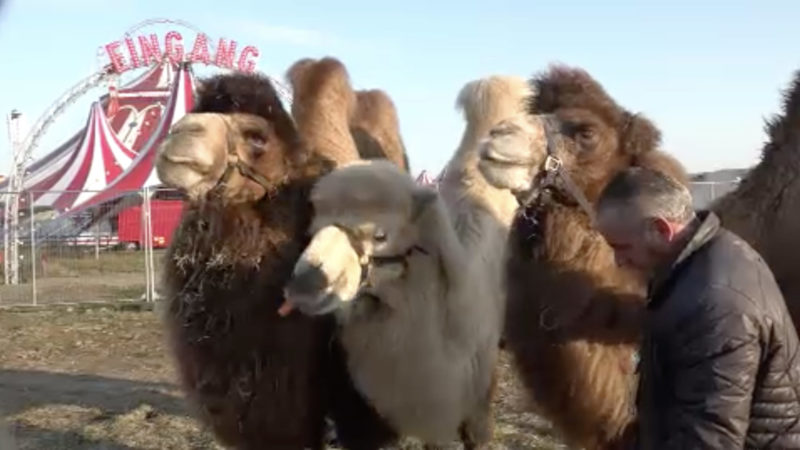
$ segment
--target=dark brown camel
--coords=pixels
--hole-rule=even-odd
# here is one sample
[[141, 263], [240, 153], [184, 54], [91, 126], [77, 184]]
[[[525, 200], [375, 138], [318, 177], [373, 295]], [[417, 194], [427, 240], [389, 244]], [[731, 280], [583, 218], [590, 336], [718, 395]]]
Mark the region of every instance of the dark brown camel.
[[[347, 449], [374, 449], [395, 438], [393, 432], [356, 393], [346, 372], [340, 347], [333, 339], [333, 321], [331, 317], [311, 318], [300, 315], [281, 317], [277, 314], [284, 286], [299, 255], [308, 242], [307, 230], [313, 212], [307, 195], [316, 179], [334, 167], [334, 159], [307, 146], [279, 101], [269, 79], [255, 75], [232, 74], [213, 77], [201, 86], [194, 111], [176, 124], [160, 150], [156, 164], [161, 181], [188, 193], [189, 205], [166, 256], [163, 274], [168, 305], [166, 320], [172, 350], [184, 390], [203, 421], [224, 445], [242, 449], [323, 449], [324, 415], [333, 416], [339, 439]], [[339, 77], [342, 71], [321, 69], [321, 77]], [[330, 114], [342, 114], [332, 108]]]
[[742, 180], [737, 188], [713, 204], [712, 208], [719, 216], [724, 226], [741, 236], [761, 254], [772, 270], [781, 288], [795, 326], [800, 325], [800, 279], [796, 264], [800, 248], [800, 234], [797, 227], [800, 222], [800, 71], [797, 71], [784, 95], [782, 112], [767, 123], [766, 129], [768, 140], [762, 149], [761, 160]]
[[[635, 417], [631, 410], [635, 383], [633, 357], [640, 333], [636, 319], [642, 310], [644, 282], [615, 264], [613, 251], [591, 225], [591, 205], [607, 182], [623, 167], [642, 166], [662, 169], [684, 182], [688, 180], [679, 163], [657, 149], [661, 134], [650, 121], [621, 107], [583, 70], [557, 66], [531, 80], [534, 93], [527, 113], [494, 126], [481, 152], [480, 169], [491, 184], [514, 191], [522, 205], [511, 229], [507, 267], [508, 296], [506, 327], [507, 344], [527, 390], [546, 416], [554, 422], [571, 445], [592, 449], [614, 449], [624, 443]], [[552, 182], [545, 167], [558, 174]], [[560, 182], [566, 177], [574, 184]]]

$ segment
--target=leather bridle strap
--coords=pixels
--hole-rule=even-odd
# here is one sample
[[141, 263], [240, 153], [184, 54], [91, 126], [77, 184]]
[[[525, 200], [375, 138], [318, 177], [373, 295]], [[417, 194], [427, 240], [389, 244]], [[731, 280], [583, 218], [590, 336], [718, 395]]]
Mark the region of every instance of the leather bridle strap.
[[[370, 267], [393, 264], [405, 264], [408, 258], [415, 252], [419, 252], [427, 255], [429, 252], [419, 245], [413, 245], [404, 252], [394, 255], [370, 256], [366, 262], [361, 263], [361, 278], [360, 282], [363, 283], [368, 277]], [[347, 236], [351, 246], [359, 257], [362, 261], [365, 251], [353, 234], [352, 231], [340, 224], [333, 224], [338, 228]]]
[[271, 187], [269, 181], [262, 175], [257, 172], [250, 166], [242, 161], [236, 152], [236, 142], [233, 135], [233, 130], [227, 117], [220, 115], [220, 119], [224, 122], [226, 126], [228, 160], [224, 173], [216, 185], [221, 185], [227, 182], [234, 170], [236, 170], [243, 176], [252, 180], [262, 186], [265, 190], [270, 191]]
[[594, 209], [582, 191], [575, 183], [564, 168], [561, 159], [557, 157], [559, 128], [559, 122], [554, 115], [549, 114], [541, 116], [543, 123], [545, 136], [547, 141], [546, 149], [547, 155], [536, 179], [530, 197], [523, 203], [526, 207], [532, 205], [546, 188], [559, 188], [569, 195], [580, 206], [594, 224]]

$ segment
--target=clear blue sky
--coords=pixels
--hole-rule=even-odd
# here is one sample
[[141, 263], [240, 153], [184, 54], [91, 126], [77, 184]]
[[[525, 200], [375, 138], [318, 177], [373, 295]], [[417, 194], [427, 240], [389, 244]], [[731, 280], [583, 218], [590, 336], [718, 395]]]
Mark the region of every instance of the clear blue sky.
[[[763, 119], [778, 110], [780, 89], [785, 86], [800, 63], [798, 51], [800, 4], [797, 0], [645, 1], [458, 1], [406, 0], [394, 2], [341, 1], [147, 0], [125, 1], [93, 0], [8, 0], [0, 15], [0, 86], [0, 109], [4, 117], [13, 107], [24, 111], [30, 125], [63, 92], [95, 69], [97, 47], [119, 38], [129, 27], [148, 18], [163, 17], [187, 20], [214, 37], [225, 36], [260, 47], [259, 69], [279, 78], [296, 58], [332, 55], [345, 61], [356, 88], [384, 88], [398, 105], [402, 130], [415, 172], [424, 169], [438, 171], [450, 157], [460, 138], [464, 123], [452, 104], [463, 83], [495, 72], [529, 76], [555, 61], [580, 66], [592, 73], [619, 102], [654, 119], [664, 132], [664, 146], [694, 171], [747, 166], [755, 163], [763, 140]], [[37, 152], [39, 157], [84, 124], [90, 101], [104, 91], [97, 91], [74, 106], [51, 129]], [[0, 145], [0, 173], [8, 173], [10, 151], [3, 122]]]

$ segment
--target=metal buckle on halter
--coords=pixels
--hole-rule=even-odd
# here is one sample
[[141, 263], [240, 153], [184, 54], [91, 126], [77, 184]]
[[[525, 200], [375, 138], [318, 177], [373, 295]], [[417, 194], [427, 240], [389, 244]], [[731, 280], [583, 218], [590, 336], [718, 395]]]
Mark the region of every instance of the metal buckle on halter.
[[562, 161], [558, 158], [552, 155], [548, 155], [545, 160], [544, 165], [544, 170], [548, 172], [555, 172], [560, 169], [562, 165]]

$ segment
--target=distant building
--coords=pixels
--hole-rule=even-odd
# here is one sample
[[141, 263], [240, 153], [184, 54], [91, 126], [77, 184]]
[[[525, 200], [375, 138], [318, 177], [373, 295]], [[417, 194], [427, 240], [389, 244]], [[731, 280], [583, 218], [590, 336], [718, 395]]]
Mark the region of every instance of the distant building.
[[736, 188], [741, 179], [745, 176], [749, 169], [724, 169], [715, 171], [695, 174], [690, 176], [691, 182], [690, 190], [692, 194], [695, 208], [698, 209], [704, 209], [709, 207], [713, 201], [725, 195]]

